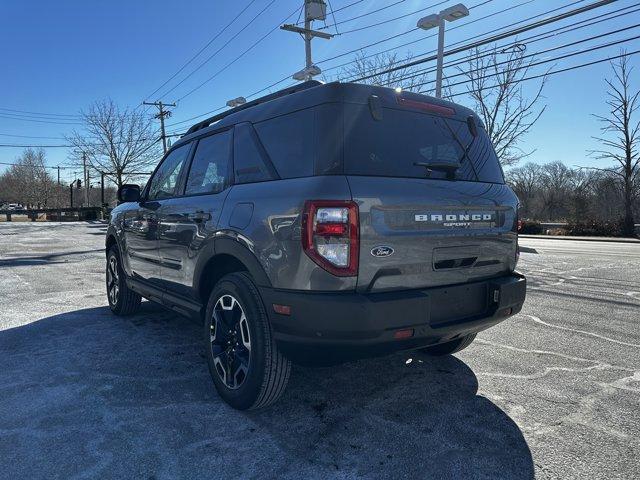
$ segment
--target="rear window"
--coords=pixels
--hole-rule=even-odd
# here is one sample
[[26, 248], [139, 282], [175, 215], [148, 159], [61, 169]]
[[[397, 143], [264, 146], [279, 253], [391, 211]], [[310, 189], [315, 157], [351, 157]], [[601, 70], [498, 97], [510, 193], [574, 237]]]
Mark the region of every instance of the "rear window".
[[276, 117], [259, 123], [255, 123], [254, 127], [258, 134], [260, 140], [279, 175], [283, 179], [309, 176], [313, 175], [314, 164], [313, 160], [314, 152], [313, 148], [314, 130], [314, 113], [312, 109], [306, 109]]
[[[418, 112], [388, 108], [384, 108], [382, 120], [374, 120], [368, 106], [352, 105], [345, 105], [344, 118], [345, 137], [344, 148], [344, 170], [345, 174], [421, 178], [446, 178], [446, 172], [433, 170], [429, 174], [426, 167], [415, 163], [447, 162], [452, 163], [460, 162], [460, 166], [455, 173], [455, 179], [459, 180], [498, 183], [504, 183], [502, 172], [494, 150], [484, 129], [478, 127], [478, 136], [474, 138], [470, 132], [466, 122]], [[464, 155], [467, 147], [468, 154]]]

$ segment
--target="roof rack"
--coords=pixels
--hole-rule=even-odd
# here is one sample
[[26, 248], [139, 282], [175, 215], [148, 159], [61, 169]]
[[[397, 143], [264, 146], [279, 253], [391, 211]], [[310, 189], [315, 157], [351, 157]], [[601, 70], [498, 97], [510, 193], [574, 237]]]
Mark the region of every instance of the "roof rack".
[[259, 98], [206, 119], [192, 126], [185, 134], [185, 136], [207, 127], [213, 123], [219, 121], [227, 116], [240, 111], [269, 101], [278, 98], [294, 93], [295, 93], [324, 84], [322, 82], [315, 80], [310, 80], [288, 88], [283, 89], [268, 95]]

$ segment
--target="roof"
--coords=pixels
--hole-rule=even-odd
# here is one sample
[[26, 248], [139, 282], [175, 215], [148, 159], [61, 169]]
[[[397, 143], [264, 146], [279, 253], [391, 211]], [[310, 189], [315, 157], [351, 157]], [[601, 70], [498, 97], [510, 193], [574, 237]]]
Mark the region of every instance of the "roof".
[[433, 97], [406, 91], [397, 91], [392, 88], [363, 84], [334, 82], [325, 84], [321, 82], [312, 80], [276, 92], [259, 98], [206, 119], [193, 125], [187, 132], [175, 145], [178, 145], [204, 133], [242, 122], [257, 122], [294, 111], [315, 106], [322, 103], [341, 102], [360, 104], [367, 104], [372, 95], [379, 97], [383, 104], [397, 104], [399, 98], [422, 102], [454, 109], [457, 117], [466, 119], [470, 115], [475, 115], [472, 110], [457, 104]]

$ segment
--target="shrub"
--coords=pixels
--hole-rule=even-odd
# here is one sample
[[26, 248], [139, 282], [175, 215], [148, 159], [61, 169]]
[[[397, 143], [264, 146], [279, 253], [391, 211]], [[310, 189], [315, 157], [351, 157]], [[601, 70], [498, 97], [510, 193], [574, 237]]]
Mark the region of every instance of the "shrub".
[[601, 236], [618, 237], [623, 236], [623, 224], [622, 220], [611, 221], [585, 220], [586, 221], [570, 222], [567, 227], [567, 234], [571, 236]]
[[529, 220], [521, 220], [520, 225], [519, 234], [543, 234], [543, 229], [541, 223], [537, 221]]

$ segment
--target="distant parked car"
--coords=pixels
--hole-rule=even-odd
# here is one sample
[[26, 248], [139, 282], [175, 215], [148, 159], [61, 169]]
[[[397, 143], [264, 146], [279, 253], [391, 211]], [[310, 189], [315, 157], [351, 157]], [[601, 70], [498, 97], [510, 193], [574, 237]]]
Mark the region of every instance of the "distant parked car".
[[4, 207], [4, 209], [9, 210], [21, 210], [25, 208], [22, 205], [14, 203], [10, 203]]

